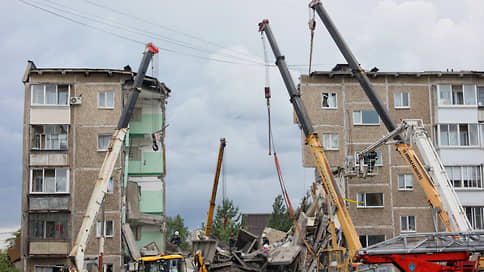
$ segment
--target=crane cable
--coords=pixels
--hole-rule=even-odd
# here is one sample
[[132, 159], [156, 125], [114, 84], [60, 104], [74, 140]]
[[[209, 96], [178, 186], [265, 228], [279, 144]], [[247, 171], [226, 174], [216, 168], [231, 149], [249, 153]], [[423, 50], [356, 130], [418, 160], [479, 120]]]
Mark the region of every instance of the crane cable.
[[279, 182], [281, 189], [285, 202], [287, 208], [290, 212], [290, 215], [299, 234], [305, 245], [310, 252], [312, 257], [316, 257], [315, 253], [308, 243], [304, 237], [300, 227], [297, 221], [295, 213], [287, 191], [282, 173], [277, 155], [271, 127], [270, 114], [270, 100], [271, 96], [270, 91], [269, 72], [268, 57], [264, 36], [265, 35], [261, 34], [262, 43], [263, 45], [265, 65], [265, 87], [264, 89], [268, 113], [268, 129], [269, 133], [268, 137], [269, 143], [269, 156], [271, 156], [271, 147], [273, 152], [274, 160]]
[[266, 100], [268, 117], [268, 147], [269, 153], [268, 151], [269, 157], [271, 154], [271, 148], [272, 134], [271, 123], [270, 104], [270, 100], [271, 96], [270, 85], [269, 70], [270, 66], [268, 58], [268, 56], [265, 39], [263, 34], [261, 32], [261, 38], [263, 49], [264, 55], [265, 77], [265, 84], [264, 91]]
[[309, 13], [309, 19], [308, 23], [311, 35], [310, 43], [310, 47], [309, 66], [309, 70], [308, 75], [312, 74], [311, 73], [312, 57], [313, 50], [314, 32], [316, 25], [315, 17], [315, 13], [314, 9], [310, 8]]

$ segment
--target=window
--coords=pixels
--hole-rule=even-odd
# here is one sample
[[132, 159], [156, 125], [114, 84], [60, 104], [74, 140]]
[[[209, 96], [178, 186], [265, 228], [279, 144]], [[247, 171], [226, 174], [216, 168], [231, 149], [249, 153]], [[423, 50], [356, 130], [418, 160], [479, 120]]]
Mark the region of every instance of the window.
[[34, 268], [34, 272], [60, 272], [62, 271], [62, 267], [58, 266], [35, 266]]
[[444, 84], [438, 85], [439, 99], [439, 105], [476, 105], [476, 85], [457, 85]]
[[401, 228], [401, 232], [416, 232], [416, 227], [415, 216], [401, 216], [400, 218]]
[[363, 110], [359, 111], [353, 111], [353, 124], [356, 125], [379, 125], [379, 117], [376, 111], [372, 110]]
[[98, 108], [107, 108], [111, 109], [114, 108], [114, 93], [112, 92], [106, 92], [102, 91], [98, 93]]
[[359, 238], [362, 245], [362, 247], [367, 247], [376, 244], [385, 240], [385, 235], [359, 235]]
[[[383, 166], [382, 153], [382, 151], [374, 151], [378, 154], [377, 155], [375, 163], [375, 166]], [[355, 166], [359, 166], [360, 161], [359, 158], [359, 152], [355, 152]], [[368, 162], [369, 162], [368, 158], [364, 158], [364, 166], [368, 166]]]
[[484, 107], [484, 87], [478, 87], [478, 106], [480, 107]]
[[323, 145], [325, 150], [338, 150], [339, 148], [339, 143], [338, 134], [323, 134]]
[[413, 175], [411, 174], [401, 174], [399, 175], [398, 176], [398, 189], [401, 190], [413, 190]]
[[464, 207], [466, 214], [466, 215], [469, 220], [469, 221], [474, 229], [484, 229], [484, 225], [483, 214], [484, 207]]
[[115, 271], [113, 269], [113, 264], [103, 264], [103, 272], [111, 272]]
[[395, 92], [394, 95], [394, 104], [395, 108], [409, 108], [409, 93], [405, 92]]
[[29, 214], [29, 234], [31, 240], [64, 240], [68, 239], [68, 215], [64, 213], [44, 213], [40, 214]]
[[69, 193], [69, 183], [68, 168], [38, 168], [36, 169], [31, 169], [31, 184], [30, 193]]
[[113, 192], [113, 178], [111, 177], [108, 182], [107, 192], [108, 194], [112, 194]]
[[478, 129], [478, 124], [439, 124], [439, 142], [440, 146], [479, 146]]
[[445, 168], [450, 181], [456, 189], [461, 188], [483, 188], [481, 170], [481, 166], [446, 166]]
[[45, 105], [64, 106], [68, 106], [69, 89], [69, 85], [44, 84], [36, 84], [31, 86], [31, 105]]
[[32, 125], [31, 130], [32, 135], [31, 140], [31, 148], [37, 150], [68, 150], [68, 125]]
[[337, 94], [333, 92], [322, 92], [322, 99], [321, 106], [323, 109], [326, 108], [337, 108]]
[[109, 145], [112, 135], [98, 135], [98, 139], [97, 150], [100, 151], [106, 151]]
[[[113, 237], [113, 230], [114, 230], [113, 226], [113, 221], [111, 220], [106, 220], [104, 226], [104, 231], [105, 237]], [[97, 226], [96, 237], [100, 237], [101, 235], [102, 225], [102, 221], [97, 221]]]
[[383, 193], [358, 193], [357, 196], [357, 200], [358, 202], [357, 207], [384, 207], [383, 198]]

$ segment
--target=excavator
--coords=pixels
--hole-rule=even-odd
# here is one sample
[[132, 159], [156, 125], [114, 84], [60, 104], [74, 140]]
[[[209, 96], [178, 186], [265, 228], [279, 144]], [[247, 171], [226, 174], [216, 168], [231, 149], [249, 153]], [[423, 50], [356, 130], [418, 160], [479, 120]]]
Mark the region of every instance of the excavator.
[[[465, 230], [456, 234], [455, 232], [422, 234], [418, 237], [409, 237], [405, 235], [393, 239], [394, 244], [383, 242], [383, 247], [373, 249], [369, 248], [363, 249], [354, 226], [349, 215], [318, 136], [313, 127], [299, 93], [295, 86], [286, 64], [285, 57], [281, 54], [267, 19], [258, 24], [260, 33], [265, 33], [276, 59], [276, 63], [289, 94], [291, 102], [311, 153], [317, 169], [322, 179], [323, 187], [342, 229], [348, 251], [347, 253], [337, 248], [326, 250], [334, 252], [326, 260], [337, 264], [333, 266], [333, 271], [349, 271], [349, 263], [359, 260], [369, 264], [391, 263], [403, 271], [478, 271], [477, 267], [479, 262], [476, 258], [471, 259], [471, 253], [477, 253], [484, 249], [483, 236], [484, 232], [470, 232], [471, 229], [466, 217], [460, 224], [454, 218], [459, 217], [459, 205], [461, 210], [460, 202], [449, 202], [450, 208], [457, 210], [453, 215], [453, 222], [449, 220], [448, 212], [455, 212], [442, 204], [442, 200], [438, 191], [430, 176], [410, 145], [399, 141], [397, 147], [424, 188], [430, 203], [435, 207], [448, 230]], [[319, 1], [312, 1], [310, 5], [318, 14], [352, 68], [355, 75], [387, 127], [390, 131], [394, 131], [395, 127], [388, 113], [384, 114], [386, 109], [382, 103], [373, 102], [380, 101], [370, 82], [345, 44], [331, 20]], [[400, 136], [395, 134], [394, 137], [397, 141], [402, 140]], [[414, 239], [424, 237], [420, 241], [413, 243]], [[436, 160], [440, 162], [436, 153], [434, 153]], [[328, 262], [322, 265], [328, 267]], [[435, 172], [440, 169], [436, 168]]]

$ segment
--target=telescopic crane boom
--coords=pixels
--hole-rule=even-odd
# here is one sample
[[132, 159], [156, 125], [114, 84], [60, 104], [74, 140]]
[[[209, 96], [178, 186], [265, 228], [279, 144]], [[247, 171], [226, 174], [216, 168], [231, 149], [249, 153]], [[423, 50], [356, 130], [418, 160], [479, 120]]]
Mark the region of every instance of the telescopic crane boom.
[[265, 33], [276, 59], [276, 64], [280, 72], [290, 97], [290, 101], [293, 105], [296, 114], [306, 138], [306, 142], [310, 150], [319, 173], [322, 178], [324, 189], [333, 207], [336, 207], [335, 213], [341, 225], [349, 250], [350, 259], [354, 257], [356, 253], [362, 246], [347, 209], [337, 183], [332, 173], [330, 166], [319, 139], [318, 135], [313, 129], [312, 124], [300, 95], [296, 88], [287, 66], [284, 56], [280, 52], [276, 41], [270, 28], [268, 20], [263, 20], [259, 25], [259, 32]]
[[218, 185], [219, 178], [221, 170], [222, 163], [224, 150], [226, 143], [225, 138], [221, 138], [220, 140], [220, 144], [217, 163], [216, 168], [213, 185], [211, 196], [209, 209], [208, 211], [207, 218], [204, 235], [208, 237], [210, 235], [211, 231], [212, 224], [214, 211], [215, 207], [215, 203]]
[[[408, 164], [412, 172], [423, 189], [427, 197], [429, 204], [437, 211], [440, 218], [448, 231], [459, 231], [461, 232], [472, 231], [472, 228], [456, 195], [450, 183], [440, 160], [430, 140], [423, 129], [416, 130], [415, 138], [419, 149], [427, 165], [431, 167], [433, 180], [420, 160], [417, 156], [415, 151], [410, 144], [406, 142], [397, 134], [393, 137], [397, 142], [396, 146], [397, 150]], [[309, 6], [316, 11], [344, 57], [351, 68], [353, 73], [356, 78], [389, 132], [390, 133], [394, 132], [398, 127], [393, 122], [387, 109], [380, 99], [368, 78], [364, 70], [360, 67], [359, 63], [349, 48], [319, 0], [314, 0], [310, 2]]]
[[104, 161], [102, 165], [94, 188], [91, 194], [90, 200], [74, 245], [69, 255], [74, 265], [70, 267], [70, 271], [84, 271], [84, 257], [90, 233], [106, 193], [107, 192], [108, 182], [112, 174], [115, 163], [121, 150], [124, 139], [128, 131], [128, 125], [140, 92], [142, 88], [142, 84], [149, 64], [154, 54], [158, 54], [158, 50], [152, 43], [147, 44], [137, 73], [134, 79], [133, 89], [130, 93], [117, 127], [110, 141]]

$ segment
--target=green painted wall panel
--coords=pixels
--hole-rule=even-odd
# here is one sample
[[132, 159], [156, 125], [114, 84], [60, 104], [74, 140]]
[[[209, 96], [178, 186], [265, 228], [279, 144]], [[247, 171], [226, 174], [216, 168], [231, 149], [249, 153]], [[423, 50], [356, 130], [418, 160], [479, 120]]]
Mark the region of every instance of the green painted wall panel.
[[152, 242], [155, 242], [162, 252], [164, 252], [164, 235], [162, 232], [158, 231], [142, 231], [141, 235], [141, 239], [139, 241], [135, 241], [139, 249], [143, 248], [143, 247]]
[[130, 124], [130, 133], [133, 134], [150, 134], [157, 131], [161, 130], [163, 124], [162, 123], [162, 115], [160, 114], [142, 114], [141, 119], [141, 121], [131, 121]]
[[143, 191], [142, 189], [141, 193], [140, 206], [140, 210], [142, 213], [157, 214], [161, 215], [163, 212], [163, 193], [160, 189], [160, 191]]
[[153, 175], [163, 175], [163, 169], [164, 171], [163, 162], [163, 151], [161, 150], [157, 152], [142, 152], [142, 161], [134, 161], [130, 160], [128, 164], [128, 174], [133, 175], [144, 175], [148, 174]]

